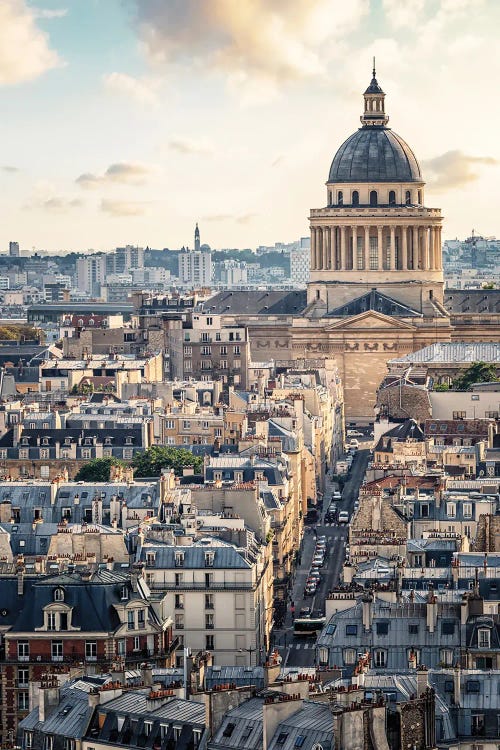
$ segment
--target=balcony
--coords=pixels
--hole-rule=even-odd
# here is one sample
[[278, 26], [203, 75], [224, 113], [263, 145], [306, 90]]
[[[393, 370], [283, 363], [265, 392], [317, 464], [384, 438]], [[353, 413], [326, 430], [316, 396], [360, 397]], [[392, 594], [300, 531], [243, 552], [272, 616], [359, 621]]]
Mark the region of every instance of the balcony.
[[250, 591], [254, 588], [251, 582], [227, 582], [223, 581], [219, 582], [215, 581], [211, 581], [210, 583], [198, 582], [184, 582], [177, 584], [173, 582], [168, 582], [162, 583], [158, 582], [154, 582], [149, 585], [149, 588], [154, 591], [185, 590], [202, 590], [206, 589], [213, 590], [237, 590]]

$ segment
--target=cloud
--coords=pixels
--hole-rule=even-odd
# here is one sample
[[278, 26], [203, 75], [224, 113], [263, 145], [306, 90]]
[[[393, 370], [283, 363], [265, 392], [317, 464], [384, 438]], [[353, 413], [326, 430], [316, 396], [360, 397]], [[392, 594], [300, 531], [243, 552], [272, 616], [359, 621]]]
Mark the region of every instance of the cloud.
[[383, 8], [389, 22], [394, 28], [401, 28], [407, 26], [414, 27], [417, 18], [421, 15], [424, 10], [426, 0], [414, 0], [410, 3], [399, 0], [383, 0]]
[[38, 207], [49, 211], [62, 212], [66, 212], [74, 208], [81, 207], [83, 204], [81, 200], [77, 199], [73, 199], [69, 200], [60, 196], [54, 196], [39, 203]]
[[203, 221], [208, 222], [226, 222], [230, 221], [239, 224], [244, 225], [249, 223], [258, 215], [254, 213], [248, 213], [246, 214], [237, 215], [229, 214], [218, 214], [210, 215], [203, 217]]
[[361, 19], [369, 10], [369, 0], [352, 0], [348, 4], [327, 0], [184, 0], [173, 2], [158, 0], [135, 0], [138, 30], [150, 59], [156, 64], [179, 65], [219, 71], [237, 78], [242, 76], [281, 81], [294, 80], [326, 74], [326, 62], [336, 40], [357, 28]]
[[103, 199], [101, 202], [101, 211], [115, 217], [126, 217], [141, 216], [147, 213], [149, 203], [132, 201], [124, 201]]
[[493, 166], [499, 163], [496, 159], [489, 157], [470, 156], [458, 150], [452, 150], [443, 154], [422, 162], [422, 167], [430, 173], [429, 181], [433, 188], [440, 189], [459, 188], [478, 179], [479, 175], [475, 167], [483, 165], [489, 166]]
[[15, 173], [20, 172], [20, 169], [14, 166], [10, 165], [5, 165], [1, 167], [2, 171], [9, 173]]
[[29, 210], [41, 210], [53, 213], [67, 213], [74, 209], [82, 206], [83, 202], [77, 198], [68, 198], [56, 192], [55, 188], [51, 183], [44, 181], [39, 181], [34, 187], [32, 196], [23, 208]]
[[210, 155], [214, 153], [213, 146], [203, 139], [194, 139], [183, 136], [173, 136], [168, 143], [168, 148], [182, 154]]
[[49, 70], [61, 65], [61, 61], [56, 51], [51, 49], [47, 35], [36, 26], [36, 11], [28, 7], [24, 0], [1, 0], [0, 5], [0, 85], [12, 85], [35, 79]]
[[110, 165], [103, 175], [97, 175], [93, 173], [83, 173], [76, 179], [76, 183], [82, 188], [87, 189], [93, 189], [115, 183], [121, 184], [140, 185], [144, 183], [151, 174], [155, 171], [153, 167], [139, 163], [129, 163], [121, 162]]
[[65, 17], [68, 13], [68, 8], [51, 9], [33, 8], [33, 11], [32, 11], [36, 18], [45, 19], [50, 20]]
[[112, 92], [131, 97], [136, 101], [146, 104], [155, 105], [159, 103], [158, 92], [159, 81], [138, 78], [124, 73], [113, 72], [103, 76], [103, 82], [105, 87]]

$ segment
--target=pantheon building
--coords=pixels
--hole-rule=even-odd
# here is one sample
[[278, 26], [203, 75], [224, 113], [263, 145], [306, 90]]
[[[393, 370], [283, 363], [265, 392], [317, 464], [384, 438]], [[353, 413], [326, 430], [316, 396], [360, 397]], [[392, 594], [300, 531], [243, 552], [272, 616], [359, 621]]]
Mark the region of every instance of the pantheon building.
[[389, 127], [384, 93], [373, 69], [373, 77], [363, 96], [364, 104], [360, 127], [344, 141], [333, 157], [326, 184], [326, 206], [310, 210], [311, 252], [311, 273], [307, 291], [222, 291], [206, 303], [205, 310], [224, 315], [227, 321], [248, 324], [254, 361], [274, 359], [281, 367], [316, 365], [327, 359], [335, 359], [343, 380], [346, 416], [355, 419], [372, 419], [376, 390], [386, 371], [386, 360], [403, 355], [433, 343], [453, 341], [500, 341], [500, 293], [496, 290], [444, 290], [441, 247], [442, 215], [440, 209], [426, 206], [425, 183], [417, 158], [406, 141]]

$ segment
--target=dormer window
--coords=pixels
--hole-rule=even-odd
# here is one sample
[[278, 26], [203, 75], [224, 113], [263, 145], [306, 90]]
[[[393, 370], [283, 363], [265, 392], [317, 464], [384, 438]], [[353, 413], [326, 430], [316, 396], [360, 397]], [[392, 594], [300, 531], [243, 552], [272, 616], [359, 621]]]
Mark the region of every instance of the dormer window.
[[24, 437], [23, 437], [21, 441], [22, 444], [24, 445], [28, 445], [29, 443], [29, 442], [28, 438]]
[[182, 552], [176, 552], [175, 555], [175, 566], [178, 567], [182, 567], [184, 564], [184, 553]]
[[155, 560], [156, 556], [155, 552], [147, 552], [146, 559], [146, 564], [151, 567], [155, 566]]
[[67, 437], [66, 436], [64, 443], [65, 441], [65, 445], [70, 445], [71, 443], [71, 438]]
[[489, 628], [478, 628], [478, 648], [485, 649], [490, 649], [491, 645], [491, 632]]
[[127, 586], [125, 584], [121, 589], [121, 600], [124, 601], [129, 599], [129, 591]]
[[214, 563], [214, 552], [206, 552], [205, 555], [205, 567], [213, 567]]
[[49, 443], [49, 439], [46, 437], [45, 436], [42, 440], [42, 445], [48, 445]]
[[125, 444], [128, 445], [132, 445], [133, 441], [133, 438], [131, 436], [127, 436], [125, 440]]
[[63, 589], [59, 587], [54, 590], [54, 595], [53, 597], [55, 602], [63, 602], [65, 599], [65, 594], [64, 589]]
[[112, 438], [108, 437], [106, 437], [104, 442], [105, 442], [106, 445], [110, 445], [112, 442]]

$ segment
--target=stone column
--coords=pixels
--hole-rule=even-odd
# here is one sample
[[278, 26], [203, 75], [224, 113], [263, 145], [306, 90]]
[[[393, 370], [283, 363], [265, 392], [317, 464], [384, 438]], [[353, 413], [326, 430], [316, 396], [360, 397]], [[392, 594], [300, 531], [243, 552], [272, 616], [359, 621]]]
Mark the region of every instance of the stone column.
[[412, 226], [413, 242], [413, 246], [412, 250], [413, 258], [413, 270], [418, 270], [419, 266], [419, 237], [418, 226]]
[[351, 226], [352, 236], [352, 269], [355, 270], [357, 269], [357, 226]]
[[401, 230], [401, 235], [402, 243], [401, 241], [402, 263], [402, 270], [408, 270], [408, 258], [407, 237], [407, 233], [408, 229], [406, 225], [402, 225]]
[[430, 254], [429, 231], [429, 227], [423, 227], [423, 264], [424, 270], [428, 270], [430, 267]]
[[323, 230], [323, 266], [324, 270], [329, 268], [328, 264], [329, 252], [329, 227], [324, 227]]
[[377, 226], [377, 242], [378, 264], [378, 271], [383, 270], [383, 226]]
[[318, 227], [318, 241], [317, 248], [318, 268], [323, 271], [323, 246], [324, 240], [323, 235], [323, 231], [321, 227]]
[[442, 270], [442, 236], [441, 238], [442, 227], [438, 225], [437, 232], [437, 244], [438, 248], [437, 253], [437, 268], [438, 270]]
[[364, 239], [364, 269], [369, 271], [370, 267], [370, 225], [364, 227], [365, 236]]
[[316, 270], [316, 231], [315, 227], [311, 227], [311, 248], [310, 252], [311, 262], [311, 270]]
[[435, 267], [435, 227], [431, 225], [429, 228], [429, 269], [434, 271]]
[[396, 265], [395, 262], [396, 261], [395, 254], [395, 227], [391, 225], [390, 230], [390, 270], [395, 270]]
[[347, 266], [346, 249], [346, 227], [341, 225], [340, 230], [340, 269], [345, 270]]

